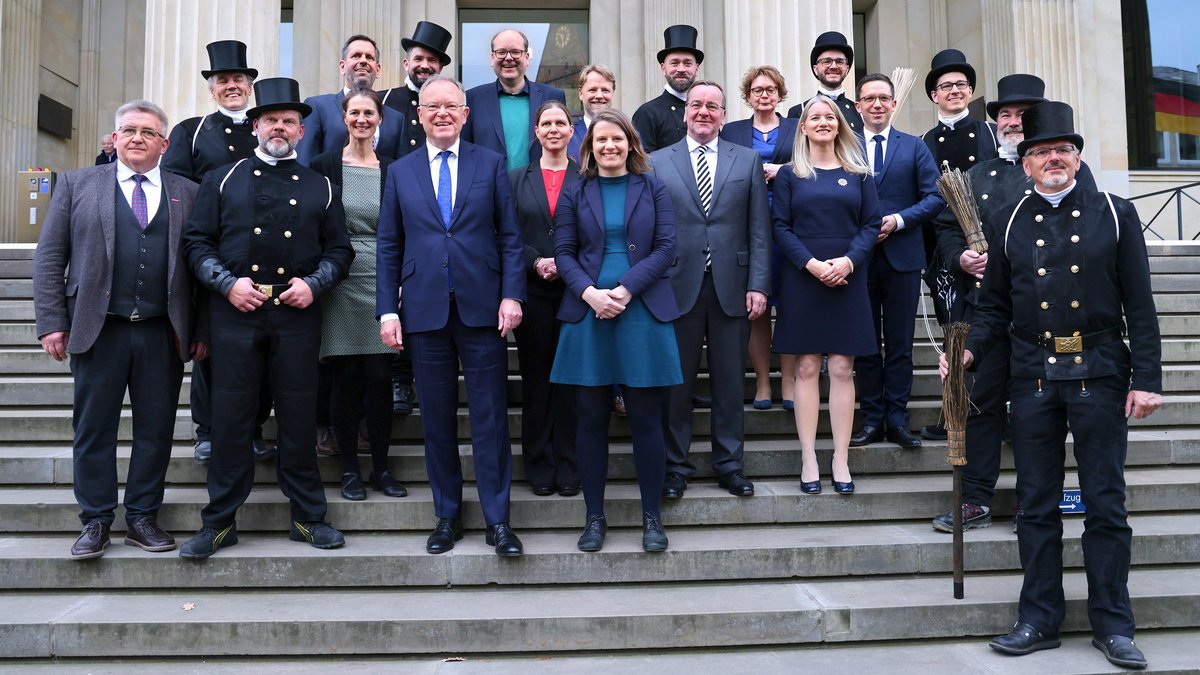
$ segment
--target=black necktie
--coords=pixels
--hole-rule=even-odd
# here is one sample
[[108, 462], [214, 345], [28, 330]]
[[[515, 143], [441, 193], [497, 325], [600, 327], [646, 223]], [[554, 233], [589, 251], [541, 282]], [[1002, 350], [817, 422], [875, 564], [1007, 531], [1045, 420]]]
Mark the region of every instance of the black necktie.
[[882, 170], [884, 158], [883, 149], [883, 144], [885, 139], [882, 135], [876, 134], [872, 140], [874, 144], [873, 163], [873, 171], [877, 174], [881, 172]]

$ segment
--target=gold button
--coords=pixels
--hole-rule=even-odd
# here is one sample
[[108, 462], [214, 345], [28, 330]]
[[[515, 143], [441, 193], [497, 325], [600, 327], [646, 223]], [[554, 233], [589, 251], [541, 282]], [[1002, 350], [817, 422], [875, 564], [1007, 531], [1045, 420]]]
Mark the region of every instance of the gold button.
[[1039, 276], [1045, 276], [1047, 272], [1045, 268], [1039, 268], [1037, 272]]
[[1041, 309], [1045, 310], [1049, 308], [1049, 306], [1048, 302], [1043, 301], [1040, 305]]
[[280, 305], [281, 304], [281, 300], [279, 298], [275, 298], [272, 302], [276, 305]]
[[255, 235], [260, 235], [261, 233], [261, 228], [256, 227], [253, 231]]
[[259, 266], [256, 264], [255, 264], [251, 266], [251, 271], [255, 272], [259, 271]]
[[1039, 239], [1037, 240], [1036, 241], [1036, 246], [1041, 247], [1043, 247], [1045, 243], [1043, 239]]
[[295, 205], [297, 204], [297, 200], [293, 198], [289, 200], [289, 204], [294, 206]]
[[292, 235], [293, 234], [289, 231], [285, 231], [284, 233], [284, 237], [286, 238], [290, 238]]
[[997, 171], [993, 170], [992, 170], [989, 175], [991, 176], [995, 176], [997, 175]]
[[971, 155], [973, 156], [969, 156], [968, 159], [969, 161], [974, 162], [975, 160], [975, 156]]
[[938, 142], [944, 142], [944, 137], [939, 137], [938, 140]]
[[987, 200], [988, 198], [988, 194], [984, 193], [981, 197], [982, 200]]
[[1081, 214], [1079, 210], [1073, 210], [1071, 214], [1074, 218], [1079, 218]]
[[1039, 223], [1044, 221], [1044, 217], [1040, 214], [1039, 214], [1035, 216], [1034, 220]]
[[281, 275], [285, 272], [284, 268], [280, 267], [278, 268], [277, 268], [276, 272]]
[[298, 175], [294, 175], [293, 173], [292, 178], [293, 181], [298, 181], [299, 179]]
[[1072, 308], [1078, 308], [1080, 305], [1079, 301], [1075, 300], [1072, 300], [1070, 304]]
[[1071, 242], [1073, 243], [1077, 243], [1080, 241], [1080, 237], [1077, 235], [1072, 235], [1071, 238]]
[[1070, 269], [1072, 273], [1078, 273], [1080, 269], [1078, 265], [1072, 265]]
[[254, 173], [255, 176], [261, 176], [261, 171], [256, 169], [253, 173]]
[[1049, 364], [1055, 364], [1056, 362], [1056, 357], [1050, 356], [1047, 360]]
[[227, 127], [223, 130], [226, 134], [230, 134], [232, 133], [231, 128]]
[[1046, 331], [1043, 336], [1047, 339], [1051, 339], [1053, 336], [1051, 332], [1050, 331]]
[[1073, 359], [1076, 364], [1081, 364], [1083, 360], [1081, 356], [1077, 356]]

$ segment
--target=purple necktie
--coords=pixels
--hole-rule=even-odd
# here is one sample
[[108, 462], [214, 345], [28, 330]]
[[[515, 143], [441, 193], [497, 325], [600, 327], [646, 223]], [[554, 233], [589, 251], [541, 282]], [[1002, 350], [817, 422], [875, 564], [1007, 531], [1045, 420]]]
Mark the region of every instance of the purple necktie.
[[141, 174], [134, 174], [133, 179], [135, 183], [132, 195], [132, 208], [134, 215], [143, 231], [148, 225], [148, 210], [146, 197], [141, 184], [147, 178]]

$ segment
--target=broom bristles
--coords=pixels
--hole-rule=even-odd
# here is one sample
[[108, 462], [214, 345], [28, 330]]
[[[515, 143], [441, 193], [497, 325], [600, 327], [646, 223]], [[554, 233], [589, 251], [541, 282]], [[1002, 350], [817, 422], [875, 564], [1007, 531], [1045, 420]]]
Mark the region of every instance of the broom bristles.
[[943, 384], [943, 409], [948, 437], [948, 451], [947, 462], [953, 466], [964, 466], [967, 462], [965, 456], [965, 429], [970, 406], [966, 388], [965, 376], [966, 370], [962, 363], [966, 340], [971, 325], [957, 321], [944, 327], [946, 345], [945, 352], [948, 368], [947, 378]]
[[948, 162], [943, 161], [943, 173], [937, 178], [937, 187], [964, 233], [968, 247], [977, 253], [986, 253], [989, 245], [983, 232], [969, 175], [956, 168], [950, 170]]
[[894, 89], [894, 97], [896, 106], [893, 117], [901, 110], [916, 80], [915, 75], [915, 70], [907, 67], [900, 66], [893, 69], [891, 77]]

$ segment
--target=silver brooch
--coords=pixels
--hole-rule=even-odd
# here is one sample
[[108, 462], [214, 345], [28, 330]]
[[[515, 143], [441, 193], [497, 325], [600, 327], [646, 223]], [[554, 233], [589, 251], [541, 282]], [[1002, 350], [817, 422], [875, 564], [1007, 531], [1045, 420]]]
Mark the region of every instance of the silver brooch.
[[843, 187], [848, 185], [848, 181], [844, 178], [839, 178], [837, 182], [838, 182], [839, 186], [843, 186]]

